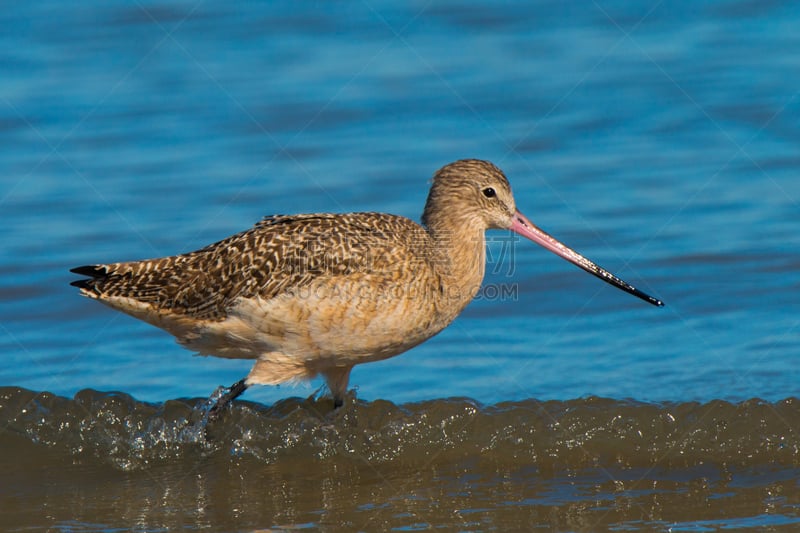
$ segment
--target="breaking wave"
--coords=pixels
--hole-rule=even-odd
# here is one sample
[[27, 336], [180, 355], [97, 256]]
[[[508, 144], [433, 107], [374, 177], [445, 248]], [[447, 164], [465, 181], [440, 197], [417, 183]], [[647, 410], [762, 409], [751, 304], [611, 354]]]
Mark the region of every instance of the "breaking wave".
[[177, 399], [158, 404], [140, 402], [126, 394], [84, 390], [69, 398], [12, 387], [0, 388], [0, 445], [9, 450], [23, 446], [27, 453], [60, 453], [69, 461], [98, 461], [127, 471], [184, 457], [210, 455], [237, 460], [245, 457], [269, 464], [284, 461], [335, 460], [422, 467], [445, 463], [479, 461], [505, 468], [535, 468], [540, 471], [651, 466], [684, 468], [708, 463], [747, 466], [762, 464], [797, 465], [800, 461], [800, 401], [794, 397], [771, 404], [757, 399], [736, 403], [717, 401], [706, 403], [644, 403], [592, 397], [567, 401], [526, 400], [485, 406], [462, 397], [399, 405], [384, 401], [363, 402], [351, 396], [344, 407], [335, 411], [329, 398], [287, 399], [270, 406], [237, 401], [216, 420], [208, 421], [206, 399]]

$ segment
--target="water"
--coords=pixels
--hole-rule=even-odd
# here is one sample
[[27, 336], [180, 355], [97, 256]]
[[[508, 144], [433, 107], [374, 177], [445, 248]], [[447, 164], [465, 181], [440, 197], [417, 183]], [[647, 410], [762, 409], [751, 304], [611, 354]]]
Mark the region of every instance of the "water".
[[[656, 405], [596, 398], [543, 402], [532, 400], [483, 406], [466, 399], [440, 399], [400, 406], [381, 400], [366, 402], [351, 397], [346, 407], [333, 412], [331, 400], [287, 399], [268, 407], [241, 401], [221, 421], [207, 425], [199, 423], [203, 400], [171, 400], [162, 404], [140, 404], [127, 395], [81, 391], [74, 400], [13, 388], [0, 389], [0, 421], [7, 429], [0, 442], [16, 459], [3, 461], [6, 528], [43, 527], [72, 531], [123, 527], [149, 531], [181, 527], [252, 530], [268, 526], [277, 530], [310, 528], [364, 530], [445, 528], [451, 530], [607, 529], [704, 531], [762, 526], [796, 528], [800, 493], [797, 483], [800, 440], [786, 425], [800, 419], [798, 401]], [[41, 487], [46, 487], [47, 515], [27, 502], [40, 496]]]
[[[0, 258], [0, 385], [54, 393], [63, 407], [39, 420], [21, 416], [43, 401], [12, 387], [3, 399], [3, 448], [0, 507], [16, 509], [14, 527], [51, 527], [62, 530], [153, 529], [188, 525], [226, 530], [278, 526], [379, 529], [431, 526], [480, 530], [546, 525], [560, 530], [641, 529], [699, 530], [797, 527], [796, 440], [796, 368], [800, 271], [796, 234], [800, 189], [797, 177], [799, 7], [787, 2], [401, 3], [233, 5], [178, 2], [84, 2], [79, 9], [59, 2], [19, 3], [0, 14], [0, 223], [4, 229]], [[433, 171], [463, 156], [491, 159], [508, 174], [520, 209], [542, 227], [632, 284], [663, 299], [668, 307], [655, 309], [596, 280], [530, 243], [512, 242], [505, 232], [492, 232], [485, 291], [452, 326], [430, 341], [395, 359], [355, 368], [351, 380], [358, 401], [347, 414], [307, 415], [320, 383], [247, 391], [253, 416], [233, 412], [231, 431], [209, 444], [196, 429], [164, 434], [155, 428], [191, 419], [190, 408], [162, 414], [175, 399], [201, 398], [247, 374], [248, 362], [193, 357], [158, 330], [77, 296], [68, 268], [86, 263], [155, 257], [190, 251], [248, 227], [268, 213], [383, 210], [418, 219]], [[651, 454], [632, 456], [625, 437], [678, 410], [718, 407], [746, 425], [721, 440], [692, 440], [712, 422], [700, 415], [679, 422], [675, 434], [650, 433]], [[117, 434], [104, 409], [87, 409], [81, 398], [107, 397], [84, 389], [131, 394], [118, 416], [133, 428]], [[552, 420], [535, 431], [540, 404], [560, 414], [574, 405], [592, 404], [564, 434], [552, 436]], [[347, 459], [348, 445], [361, 436], [353, 416], [378, 428], [373, 453]], [[426, 425], [464, 420], [454, 445], [432, 437]], [[509, 401], [533, 414], [506, 420], [500, 407]], [[507, 447], [480, 441], [482, 431], [523, 444]], [[591, 437], [611, 424], [616, 430], [597, 448]], [[63, 470], [52, 491], [43, 487], [53, 470]], [[359, 496], [337, 514], [349, 489]], [[609, 423], [629, 405], [635, 414]], [[525, 442], [551, 451], [531, 454]], [[41, 514], [43, 499], [54, 512]]]

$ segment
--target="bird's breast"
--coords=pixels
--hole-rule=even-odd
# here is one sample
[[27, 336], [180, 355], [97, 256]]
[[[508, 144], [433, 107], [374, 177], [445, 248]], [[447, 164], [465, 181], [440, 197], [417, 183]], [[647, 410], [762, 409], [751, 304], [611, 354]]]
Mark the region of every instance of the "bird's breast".
[[239, 299], [219, 327], [224, 329], [226, 321], [239, 339], [248, 339], [262, 351], [266, 348], [311, 359], [335, 359], [339, 361], [366, 362], [396, 355], [422, 342], [442, 330], [454, 318], [442, 306], [438, 286], [420, 278], [415, 282], [391, 282], [378, 276], [365, 275], [330, 278], [292, 290], [273, 298], [248, 297]]

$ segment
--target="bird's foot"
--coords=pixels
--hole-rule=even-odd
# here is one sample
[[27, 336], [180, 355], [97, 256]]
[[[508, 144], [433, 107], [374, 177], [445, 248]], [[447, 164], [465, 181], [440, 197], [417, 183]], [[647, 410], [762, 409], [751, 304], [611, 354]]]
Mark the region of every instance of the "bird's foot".
[[225, 407], [232, 401], [241, 395], [248, 387], [243, 378], [229, 387], [219, 387], [209, 398], [206, 402], [204, 408], [208, 420], [214, 420], [219, 417]]
[[332, 402], [332, 412], [337, 412], [349, 402], [354, 402], [356, 398], [356, 393], [355, 389], [339, 394], [334, 393], [325, 385], [323, 385], [313, 392], [307, 399], [309, 405], [312, 403], [327, 410]]

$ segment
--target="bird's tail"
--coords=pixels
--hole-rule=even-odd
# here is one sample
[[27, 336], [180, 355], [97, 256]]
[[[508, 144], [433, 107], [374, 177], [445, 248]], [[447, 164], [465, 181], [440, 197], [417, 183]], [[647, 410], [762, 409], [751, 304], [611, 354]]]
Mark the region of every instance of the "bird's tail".
[[108, 275], [107, 265], [86, 265], [70, 269], [70, 272], [84, 276], [89, 276], [89, 279], [82, 279], [71, 282], [70, 285], [81, 289], [82, 293], [89, 295], [99, 293], [99, 289], [98, 285], [104, 281]]

